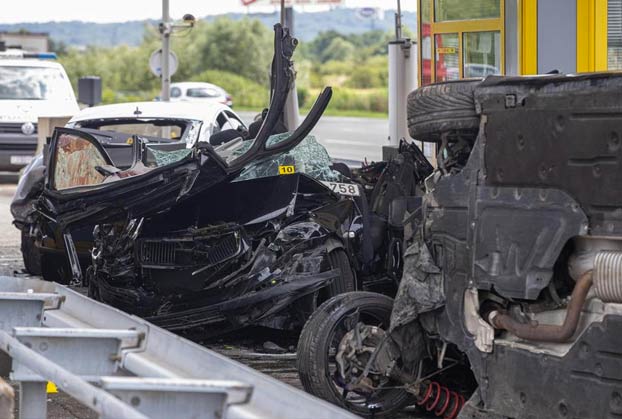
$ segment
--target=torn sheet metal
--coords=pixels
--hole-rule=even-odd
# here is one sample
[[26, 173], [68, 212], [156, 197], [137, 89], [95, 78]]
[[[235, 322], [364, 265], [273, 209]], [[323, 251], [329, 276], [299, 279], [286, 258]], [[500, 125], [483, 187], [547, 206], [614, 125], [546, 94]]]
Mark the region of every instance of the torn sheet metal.
[[396, 297], [391, 317], [391, 331], [414, 320], [421, 314], [437, 309], [445, 304], [445, 297], [443, 285], [443, 277], [441, 269], [436, 265], [428, 247], [423, 240], [415, 240], [411, 246], [406, 249], [404, 257], [404, 267], [402, 277]]
[[124, 226], [117, 224], [104, 224], [96, 227], [92, 267], [88, 277], [92, 295], [98, 299], [126, 311], [148, 318], [155, 323], [173, 330], [201, 330], [204, 336], [218, 334], [264, 320], [273, 315], [287, 313], [280, 324], [282, 328], [300, 327], [297, 312], [307, 305], [291, 306], [292, 302], [314, 293], [339, 277], [339, 270], [332, 268], [327, 258], [356, 214], [355, 205], [342, 205], [342, 200], [305, 175], [299, 173], [295, 175], [253, 179], [221, 185], [179, 207], [174, 217], [169, 213], [147, 218], [141, 224], [134, 220]]

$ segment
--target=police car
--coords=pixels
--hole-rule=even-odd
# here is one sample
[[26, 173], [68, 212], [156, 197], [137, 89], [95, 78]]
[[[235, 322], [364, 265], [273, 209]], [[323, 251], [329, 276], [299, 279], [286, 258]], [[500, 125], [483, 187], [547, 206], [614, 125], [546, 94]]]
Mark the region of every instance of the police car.
[[16, 49], [5, 49], [0, 46], [0, 172], [16, 172], [28, 164], [35, 154], [37, 146], [37, 121], [40, 116], [51, 117], [72, 116], [80, 110], [68, 77], [62, 65], [52, 60], [57, 57], [52, 53], [33, 54]]

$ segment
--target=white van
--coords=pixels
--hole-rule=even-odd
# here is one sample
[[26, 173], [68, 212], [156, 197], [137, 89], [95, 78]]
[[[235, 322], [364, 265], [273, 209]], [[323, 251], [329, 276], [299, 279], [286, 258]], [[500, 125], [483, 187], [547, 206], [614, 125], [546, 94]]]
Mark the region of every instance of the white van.
[[37, 145], [37, 121], [39, 116], [72, 116], [80, 110], [68, 77], [63, 67], [59, 63], [41, 58], [54, 58], [54, 54], [30, 54], [17, 50], [0, 51], [0, 171], [17, 171], [29, 163], [35, 153]]

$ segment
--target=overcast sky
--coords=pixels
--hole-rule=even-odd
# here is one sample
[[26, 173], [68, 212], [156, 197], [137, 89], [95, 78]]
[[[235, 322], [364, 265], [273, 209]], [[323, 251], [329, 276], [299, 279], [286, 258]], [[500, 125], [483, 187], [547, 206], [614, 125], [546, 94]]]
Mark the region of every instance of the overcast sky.
[[[149, 18], [157, 18], [161, 16], [161, 0], [156, 0], [1, 0], [4, 4], [0, 13], [0, 23], [39, 22], [77, 20], [99, 22], [121, 22], [131, 20], [141, 20]], [[247, 7], [243, 6], [241, 0], [170, 0], [172, 18], [180, 18], [186, 13], [190, 13], [198, 17], [231, 12], [267, 12], [274, 11], [275, 7], [269, 5], [270, 0], [257, 0], [265, 5]], [[345, 5], [349, 7], [381, 7], [385, 9], [396, 9], [397, 0], [344, 0]], [[402, 9], [415, 11], [417, 0], [402, 0]], [[296, 8], [301, 11], [309, 11], [326, 10], [324, 6], [305, 6]]]

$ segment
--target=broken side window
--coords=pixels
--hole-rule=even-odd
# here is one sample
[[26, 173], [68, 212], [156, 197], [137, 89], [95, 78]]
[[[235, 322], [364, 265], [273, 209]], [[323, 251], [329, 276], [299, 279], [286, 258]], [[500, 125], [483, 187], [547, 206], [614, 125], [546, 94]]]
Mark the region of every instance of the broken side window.
[[58, 139], [58, 144], [54, 169], [54, 185], [56, 190], [62, 190], [82, 186], [89, 186], [103, 183], [105, 176], [97, 170], [97, 167], [104, 167], [109, 165], [110, 163], [94, 144], [88, 140], [72, 134], [62, 133]]
[[192, 149], [184, 148], [175, 150], [171, 150], [159, 149], [154, 146], [147, 145], [148, 154], [147, 158], [152, 157], [152, 160], [148, 161], [148, 167], [160, 167], [164, 166], [180, 161], [188, 156], [192, 153]]

